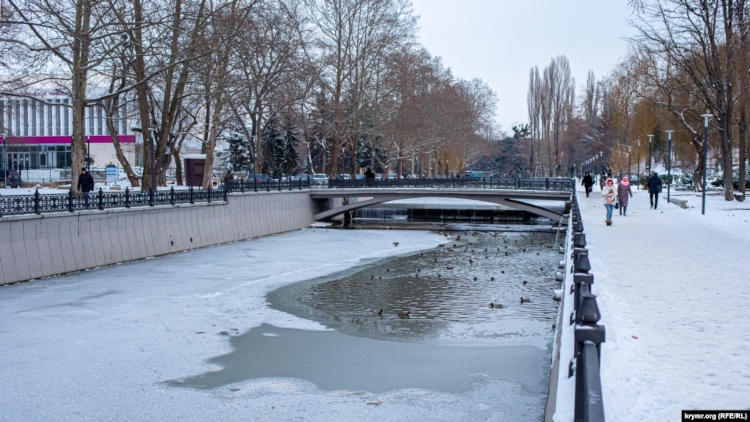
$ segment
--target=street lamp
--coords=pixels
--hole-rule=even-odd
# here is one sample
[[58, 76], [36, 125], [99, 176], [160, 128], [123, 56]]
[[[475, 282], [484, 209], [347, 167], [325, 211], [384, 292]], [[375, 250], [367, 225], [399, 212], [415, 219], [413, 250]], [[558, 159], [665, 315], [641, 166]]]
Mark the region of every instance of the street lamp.
[[637, 184], [639, 191], [641, 186], [640, 183], [640, 149], [641, 143], [640, 138], [638, 141], [637, 139], [638, 151], [637, 149], [638, 154], [637, 163], [637, 177], [638, 179]]
[[154, 121], [149, 127], [150, 135], [150, 140], [149, 138], [150, 146], [150, 171], [151, 175], [150, 180], [150, 187], [151, 191], [155, 191], [155, 144], [155, 137], [154, 133], [156, 130], [153, 126]]
[[649, 150], [648, 169], [649, 176], [651, 175], [652, 169], [652, 142], [654, 135], [652, 134], [648, 134], [647, 136], [649, 140], [648, 139], [649, 145]]
[[7, 162], [6, 141], [6, 137], [2, 135], [3, 143], [3, 155], [2, 159], [3, 169], [3, 188], [7, 187]]
[[90, 155], [90, 135], [88, 135], [86, 136], [87, 140], [87, 152], [86, 165], [87, 173], [89, 172], [90, 168], [90, 164], [91, 160]]
[[667, 178], [668, 194], [667, 198], [668, 202], [670, 201], [671, 181], [671, 153], [672, 155], [671, 146], [672, 134], [675, 130], [666, 130], [666, 131], [668, 138], [668, 169], [667, 167], [668, 174]]
[[703, 184], [702, 193], [702, 215], [705, 215], [705, 208], [706, 186], [707, 161], [708, 143], [708, 127], [709, 119], [713, 116], [708, 112], [700, 116], [704, 118], [704, 132], [703, 155], [703, 163], [702, 186]]
[[631, 177], [631, 152], [632, 148], [631, 146], [627, 146], [628, 150], [628, 177], [629, 181]]

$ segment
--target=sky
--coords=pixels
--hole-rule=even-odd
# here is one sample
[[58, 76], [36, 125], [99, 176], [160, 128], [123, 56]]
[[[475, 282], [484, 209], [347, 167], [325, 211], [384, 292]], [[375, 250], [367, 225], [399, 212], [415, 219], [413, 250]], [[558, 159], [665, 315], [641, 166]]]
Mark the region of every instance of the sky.
[[527, 121], [526, 97], [530, 68], [537, 65], [541, 71], [556, 55], [567, 55], [575, 81], [577, 97], [582, 93], [588, 70], [593, 70], [597, 79], [609, 73], [627, 53], [627, 37], [634, 33], [627, 21], [630, 11], [625, 0], [461, 0], [412, 0], [415, 14], [420, 16], [418, 34], [421, 42], [433, 55], [442, 57], [444, 66], [451, 68], [455, 76], [464, 79], [480, 78], [492, 88], [498, 96], [497, 121], [505, 132], [510, 132], [514, 123]]

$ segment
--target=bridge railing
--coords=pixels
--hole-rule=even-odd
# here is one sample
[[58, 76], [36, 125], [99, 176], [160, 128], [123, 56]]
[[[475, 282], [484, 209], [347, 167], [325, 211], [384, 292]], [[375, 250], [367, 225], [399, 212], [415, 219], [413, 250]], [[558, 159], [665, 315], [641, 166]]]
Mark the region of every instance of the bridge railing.
[[299, 190], [309, 188], [311, 185], [310, 181], [301, 179], [297, 180], [268, 180], [264, 182], [252, 180], [242, 180], [234, 180], [224, 184], [229, 193], [236, 192], [280, 191], [287, 190]]
[[574, 191], [571, 210], [573, 232], [572, 237], [572, 265], [570, 269], [573, 276], [570, 291], [573, 301], [573, 308], [568, 323], [574, 326], [574, 353], [568, 367], [568, 378], [575, 376], [575, 397], [574, 422], [604, 422], [600, 367], [601, 355], [601, 345], [605, 340], [605, 327], [597, 323], [601, 317], [596, 298], [591, 289], [594, 279], [589, 260], [581, 214]]
[[121, 192], [105, 192], [101, 189], [84, 194], [80, 193], [75, 193], [71, 190], [66, 193], [54, 194], [42, 194], [37, 190], [32, 195], [0, 195], [0, 216], [30, 214], [41, 214], [57, 212], [71, 212], [85, 210], [140, 207], [162, 205], [186, 204], [221, 201], [226, 200], [227, 189], [203, 189], [190, 187], [189, 189], [180, 189], [136, 191], [132, 191], [128, 188]]
[[406, 179], [390, 179], [376, 180], [372, 179], [340, 180], [330, 180], [327, 185], [328, 188], [392, 188], [396, 187], [427, 188], [447, 188], [502, 189], [541, 190], [568, 191], [575, 188], [574, 180], [567, 178], [420, 178]]

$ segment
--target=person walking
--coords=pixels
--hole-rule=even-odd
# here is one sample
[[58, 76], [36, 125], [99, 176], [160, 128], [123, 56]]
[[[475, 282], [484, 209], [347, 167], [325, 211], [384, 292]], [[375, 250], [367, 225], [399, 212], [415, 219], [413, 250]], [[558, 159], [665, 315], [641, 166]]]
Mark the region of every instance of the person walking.
[[602, 173], [599, 179], [599, 182], [600, 190], [604, 191], [603, 190], [606, 183], [606, 179], [604, 173]]
[[602, 196], [604, 204], [606, 211], [606, 217], [605, 222], [608, 226], [612, 225], [612, 217], [614, 206], [617, 200], [617, 195], [616, 188], [612, 179], [608, 178], [606, 181], [605, 185], [602, 189]]
[[618, 184], [617, 188], [617, 192], [619, 207], [619, 214], [625, 216], [627, 211], [628, 201], [628, 194], [631, 198], [633, 196], [629, 180], [627, 176], [623, 176]]
[[658, 203], [658, 197], [662, 190], [662, 181], [658, 176], [656, 172], [652, 172], [650, 176], [647, 181], [648, 188], [651, 208], [657, 209]]
[[585, 172], [585, 174], [582, 180], [582, 184], [585, 188], [586, 197], [588, 197], [592, 190], [592, 187], [594, 183], [593, 179], [589, 172]]
[[82, 192], [84, 199], [85, 206], [88, 207], [89, 205], [89, 192], [94, 189], [94, 181], [92, 176], [87, 171], [85, 167], [83, 167], [79, 176], [77, 186], [78, 191]]

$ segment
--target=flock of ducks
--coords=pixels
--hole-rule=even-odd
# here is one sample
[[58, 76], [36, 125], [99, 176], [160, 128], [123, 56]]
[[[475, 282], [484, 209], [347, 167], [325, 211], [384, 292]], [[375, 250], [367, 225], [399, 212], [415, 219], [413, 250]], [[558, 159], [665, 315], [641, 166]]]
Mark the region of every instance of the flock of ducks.
[[[410, 319], [410, 311], [396, 313], [396, 316], [400, 319]], [[499, 303], [489, 302], [489, 308], [494, 309], [502, 309], [503, 305]], [[382, 308], [377, 310], [371, 310], [371, 313], [382, 318], [384, 314], [384, 310]], [[520, 304], [531, 303], [531, 298], [520, 296]], [[454, 243], [451, 247], [449, 244], [449, 250], [457, 249], [459, 245]], [[475, 231], [470, 233], [473, 237], [477, 237], [479, 233]], [[421, 270], [417, 268], [415, 277], [419, 277]], [[452, 236], [453, 232], [441, 234], [447, 237]], [[459, 241], [461, 240], [461, 235], [456, 235], [454, 240]], [[392, 242], [394, 247], [399, 247], [399, 242]], [[469, 265], [473, 265], [474, 261], [470, 258], [468, 260]], [[452, 270], [455, 268], [451, 266], [446, 266], [446, 270]], [[497, 232], [491, 234], [491, 236], [497, 238], [498, 234]], [[527, 285], [527, 281], [523, 279], [522, 284], [523, 286]], [[437, 247], [444, 248], [446, 244], [441, 244]], [[507, 246], [508, 241], [507, 239], [502, 239]], [[371, 275], [369, 280], [374, 280], [375, 276]], [[484, 252], [488, 254], [488, 248], [484, 248]], [[491, 277], [490, 280], [495, 282], [495, 277]], [[474, 244], [471, 242], [467, 242], [467, 246]], [[478, 277], [474, 276], [472, 280], [476, 281]], [[441, 274], [438, 272], [437, 276], [441, 279]], [[526, 252], [526, 248], [522, 248], [522, 252]], [[544, 271], [544, 267], [540, 267], [540, 271]], [[386, 268], [386, 272], [390, 272], [390, 268]], [[501, 274], [505, 274], [505, 270], [501, 270]], [[378, 276], [378, 280], [382, 280], [382, 276]], [[508, 251], [505, 251], [505, 256], [508, 256]], [[419, 257], [425, 257], [422, 252]], [[434, 262], [437, 263], [437, 258], [434, 258]], [[473, 248], [471, 252], [477, 252]], [[535, 255], [541, 255], [538, 251]], [[498, 246], [497, 250], [499, 253], [500, 249]], [[485, 258], [489, 257], [487, 254]]]

